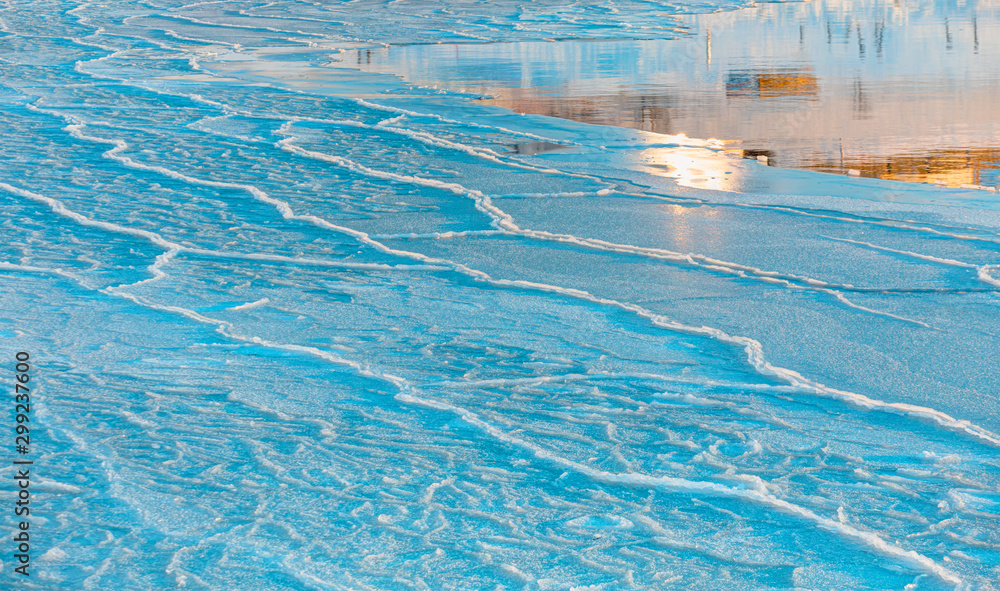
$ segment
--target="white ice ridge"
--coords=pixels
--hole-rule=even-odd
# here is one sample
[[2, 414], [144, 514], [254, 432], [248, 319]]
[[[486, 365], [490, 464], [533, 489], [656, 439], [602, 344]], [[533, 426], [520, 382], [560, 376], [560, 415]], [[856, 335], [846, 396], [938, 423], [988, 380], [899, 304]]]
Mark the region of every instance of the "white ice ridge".
[[955, 260], [931, 256], [910, 251], [900, 250], [882, 246], [867, 242], [828, 236], [820, 236], [823, 238], [836, 241], [865, 246], [874, 249], [899, 254], [944, 265], [966, 268], [979, 268], [975, 265]]
[[19, 271], [29, 273], [38, 273], [55, 275], [72, 279], [77, 279], [74, 275], [59, 268], [50, 268], [19, 264], [2, 261], [0, 261], [0, 270]]
[[993, 273], [1000, 273], [1000, 265], [986, 265], [978, 268], [978, 277], [980, 281], [999, 287], [1000, 287], [1000, 275], [993, 275]]
[[[494, 279], [486, 273], [449, 260], [432, 257], [409, 251], [393, 249], [373, 239], [365, 232], [337, 225], [317, 216], [295, 214], [287, 202], [270, 196], [253, 185], [199, 179], [161, 167], [141, 164], [119, 153], [127, 147], [124, 141], [90, 137], [81, 132], [82, 123], [66, 127], [76, 138], [117, 146], [104, 153], [105, 157], [117, 160], [129, 167], [152, 171], [193, 184], [244, 190], [257, 200], [274, 206], [284, 219], [308, 222], [322, 228], [352, 236], [361, 242], [387, 254], [418, 260], [427, 265], [440, 265], [477, 280], [486, 282], [496, 286], [546, 292], [625, 310], [668, 330], [701, 335], [744, 348], [750, 365], [762, 375], [775, 377], [808, 392], [849, 402], [861, 407], [906, 415], [929, 421], [949, 430], [967, 434], [991, 446], [1000, 447], [1000, 435], [995, 434], [966, 420], [960, 420], [934, 409], [901, 403], [892, 403], [874, 399], [859, 394], [827, 387], [806, 378], [797, 372], [769, 364], [764, 357], [762, 345], [750, 337], [734, 336], [715, 328], [689, 326], [669, 319], [637, 305], [598, 297], [581, 290], [519, 280], [504, 280]], [[476, 202], [477, 206], [499, 212], [494, 224], [518, 229], [509, 216], [491, 204], [487, 195], [479, 193], [483, 199]], [[411, 177], [417, 182], [451, 191], [467, 192], [461, 185], [434, 180]], [[361, 166], [347, 159], [321, 154], [324, 158], [347, 167]], [[373, 171], [380, 178], [395, 180], [412, 178], [387, 172]], [[308, 151], [292, 146], [294, 150]]]
[[396, 395], [396, 400], [433, 409], [454, 413], [464, 421], [498, 440], [523, 449], [538, 458], [568, 469], [596, 481], [614, 485], [683, 492], [699, 495], [732, 498], [768, 507], [813, 523], [820, 528], [857, 542], [872, 551], [932, 575], [960, 590], [969, 588], [956, 574], [925, 556], [886, 541], [873, 532], [863, 531], [837, 520], [822, 517], [809, 509], [778, 498], [768, 490], [765, 482], [755, 475], [727, 475], [731, 478], [745, 482], [745, 486], [728, 486], [715, 482], [633, 473], [613, 473], [591, 467], [558, 455], [509, 433], [483, 420], [470, 410], [443, 401], [426, 398], [412, 393], [414, 389], [407, 385], [401, 393]]
[[[171, 10], [171, 18], [186, 21], [197, 24], [221, 28], [231, 28], [266, 31], [291, 35], [298, 34], [326, 39], [326, 36], [318, 33], [311, 33], [298, 30], [292, 31], [258, 25], [243, 25], [230, 23], [205, 21], [194, 17], [178, 14], [176, 10]], [[294, 37], [285, 37], [284, 39], [289, 41], [298, 42], [308, 45], [308, 41], [295, 39]]]
[[[459, 121], [432, 113], [422, 113], [406, 109], [370, 102], [363, 99], [351, 97], [341, 97], [360, 106], [373, 110], [397, 114], [397, 116], [379, 123], [381, 124], [406, 117], [415, 117], [432, 119], [448, 124], [459, 125], [509, 134], [518, 137], [551, 143], [556, 143], [568, 146], [580, 146], [575, 143], [499, 126], [494, 126], [468, 121]], [[231, 106], [217, 101], [206, 99], [200, 95], [165, 91], [161, 88], [142, 85], [131, 79], [102, 76], [83, 70], [81, 64], [102, 61], [116, 57], [127, 50], [121, 50], [100, 58], [75, 63], [74, 70], [92, 77], [115, 80], [125, 85], [143, 88], [152, 92], [169, 96], [181, 96], [218, 107], [227, 113], [254, 116], [251, 112], [239, 110]], [[548, 169], [553, 173], [608, 182], [597, 177], [562, 171], [555, 169]], [[191, 67], [211, 76], [218, 77], [198, 65], [195, 58], [191, 57]], [[112, 48], [79, 40], [81, 44], [102, 48], [111, 51]], [[147, 39], [164, 49], [177, 50], [175, 48], [158, 43], [155, 39]], [[280, 115], [280, 119], [287, 120], [296, 119], [292, 116]], [[446, 141], [431, 136], [433, 140]], [[454, 145], [474, 149], [460, 144]], [[266, 115], [255, 115], [260, 118]], [[176, 32], [168, 31], [176, 36]], [[512, 165], [508, 160], [505, 164]]]
[[281, 132], [287, 130], [287, 126], [298, 120], [325, 123], [333, 125], [356, 127], [364, 129], [381, 130], [405, 137], [424, 144], [465, 153], [474, 157], [511, 167], [547, 174], [551, 174], [593, 180], [607, 186], [609, 191], [617, 185], [606, 180], [591, 176], [568, 172], [548, 167], [540, 167], [503, 159], [501, 154], [490, 148], [479, 148], [437, 137], [430, 133], [421, 131], [417, 131], [390, 125], [406, 115], [400, 115], [393, 118], [384, 120], [374, 125], [365, 124], [357, 121], [343, 120], [303, 119], [294, 118], [281, 128]]
[[431, 118], [445, 123], [462, 125], [482, 129], [486, 129], [510, 134], [535, 140], [553, 143], [566, 143], [559, 140], [527, 132], [514, 130], [502, 127], [485, 125], [479, 123], [453, 120], [437, 114], [427, 113], [422, 113], [397, 107], [389, 106], [371, 102], [363, 99], [344, 97], [359, 105], [370, 109], [414, 117]]
[[[97, 221], [67, 209], [61, 201], [36, 193], [15, 187], [6, 183], [0, 182], [0, 189], [48, 205], [53, 212], [60, 216], [73, 220], [81, 225], [99, 228], [116, 233], [129, 235], [147, 240], [166, 251], [156, 257], [148, 269], [153, 276], [130, 285], [132, 287], [160, 280], [168, 275], [161, 269], [184, 248], [180, 245], [166, 240], [159, 235], [145, 230], [129, 228], [111, 223]], [[121, 285], [117, 288], [124, 288], [128, 285]]]
[[[986, 242], [1000, 244], [1000, 239], [990, 238], [968, 234], [962, 234], [938, 230], [925, 225], [915, 225], [922, 223], [911, 220], [871, 219], [864, 219], [817, 213], [810, 211], [790, 207], [741, 203], [732, 204], [739, 207], [775, 210], [805, 216], [832, 220], [849, 223], [875, 225], [937, 235], [961, 240]], [[951, 228], [959, 230], [964, 229], [970, 230], [975, 228]]]
[[422, 239], [441, 240], [473, 236], [489, 236], [506, 235], [509, 233], [498, 230], [467, 230], [465, 231], [450, 231], [440, 232], [418, 233], [384, 234], [373, 234], [369, 236], [376, 240], [418, 240]]
[[271, 301], [270, 299], [265, 297], [255, 301], [251, 302], [244, 303], [244, 304], [228, 308], [226, 310], [233, 311], [244, 311], [254, 309], [267, 304]]
[[[238, 43], [209, 39], [198, 38], [194, 37], [182, 36], [172, 29], [149, 26], [145, 27], [150, 30], [156, 30], [161, 31], [166, 35], [184, 41], [190, 41], [206, 45], [220, 45], [230, 47], [237, 50], [243, 47]], [[133, 20], [140, 18], [144, 18], [150, 16], [147, 14], [141, 14], [125, 17], [121, 22], [126, 25], [131, 25]]]
[[[0, 17], [0, 32], [11, 33], [13, 34], [13, 32], [6, 23], [4, 19]], [[4, 12], [10, 10], [11, 7], [9, 2], [5, 0], [4, 4], [4, 8], [0, 8], [0, 12]], [[0, 59], [0, 61], [8, 61], [6, 60]]]
[[[488, 148], [477, 148], [437, 137], [429, 133], [391, 126], [391, 124], [407, 117], [420, 117], [431, 118], [446, 123], [493, 130], [511, 134], [516, 136], [565, 145], [569, 147], [576, 145], [529, 133], [511, 130], [506, 128], [453, 120], [434, 114], [426, 114], [408, 110], [371, 103], [362, 99], [351, 99], [357, 104], [376, 110], [386, 111], [399, 114], [374, 125], [352, 120], [337, 120], [290, 116], [281, 116], [286, 122], [279, 131], [283, 131], [294, 122], [303, 121], [355, 127], [365, 129], [378, 129], [404, 136], [425, 144], [463, 152], [478, 158], [494, 162], [506, 166], [537, 172], [591, 180], [608, 186], [591, 194], [604, 195], [610, 193], [617, 185], [604, 179], [590, 175], [569, 172], [557, 169], [534, 166], [511, 159], [504, 159], [500, 153]], [[209, 133], [207, 129], [198, 126], [203, 121], [223, 118], [237, 114], [252, 116], [250, 112], [241, 111], [223, 103], [206, 99], [198, 94], [170, 93], [140, 84], [131, 84], [159, 94], [166, 94], [170, 96], [182, 96], [220, 108], [224, 111], [225, 115], [218, 117], [207, 117], [188, 126]], [[122, 50], [87, 62], [98, 62], [116, 57], [127, 50]], [[78, 72], [95, 77], [108, 78], [84, 71], [78, 61], [75, 68]], [[128, 85], [128, 79], [109, 78], [119, 81]], [[239, 137], [247, 141], [258, 141], [253, 138]], [[586, 193], [579, 193], [566, 196], [582, 196]], [[98, 46], [91, 43], [80, 42], [87, 45]], [[191, 65], [197, 69], [203, 70], [195, 64]]]
[[829, 239], [866, 246], [875, 249], [895, 253], [945, 265], [973, 269], [977, 270], [977, 279], [982, 282], [993, 286], [1000, 287], [1000, 279], [992, 275], [991, 272], [1000, 271], [1000, 265], [995, 264], [978, 266], [973, 264], [950, 259], [941, 258], [908, 251], [894, 249], [866, 242], [832, 237], [825, 237]]
[[[853, 303], [835, 289], [842, 286], [807, 277], [764, 270], [754, 267], [712, 258], [701, 254], [676, 252], [662, 249], [614, 243], [602, 240], [521, 228], [509, 214], [493, 204], [492, 199], [481, 191], [468, 188], [460, 184], [373, 169], [343, 157], [309, 150], [294, 145], [293, 135], [276, 143], [283, 150], [312, 159], [327, 162], [366, 176], [443, 190], [472, 198], [477, 209], [490, 217], [495, 228], [509, 233], [536, 239], [571, 244], [595, 250], [625, 254], [668, 261], [672, 263], [703, 268], [712, 271], [736, 275], [743, 278], [781, 285], [787, 288], [822, 292], [832, 296], [845, 305], [861, 311], [930, 328], [928, 323], [877, 310]], [[281, 127], [280, 132], [286, 132], [292, 121]]]
[[[557, 143], [569, 146], [576, 146], [576, 144], [524, 131], [520, 131], [498, 126], [494, 126], [468, 121], [459, 121], [432, 113], [422, 113], [406, 109], [370, 102], [363, 99], [351, 97], [342, 97], [368, 109], [397, 114], [397, 116], [387, 121], [404, 117], [415, 117], [433, 119], [443, 123], [459, 125], [509, 134], [513, 136], [551, 143]], [[123, 84], [143, 88], [156, 93], [171, 96], [182, 96], [221, 108], [227, 113], [252, 115], [248, 112], [241, 111], [223, 103], [207, 99], [197, 94], [177, 93], [166, 92], [160, 88], [146, 86], [129, 79], [98, 75], [83, 69], [82, 64], [109, 60], [129, 51], [124, 49], [115, 51], [111, 48], [98, 44], [75, 39], [75, 42], [112, 51], [109, 55], [94, 59], [76, 62], [74, 69], [79, 73], [98, 78], [115, 80]], [[569, 176], [605, 181], [594, 177], [550, 169], [550, 171]], [[215, 77], [212, 73], [208, 72], [198, 64], [195, 57], [190, 57], [191, 68], [204, 72], [208, 75]], [[167, 46], [152, 39], [146, 39], [166, 50], [177, 51], [174, 47]], [[184, 39], [175, 32], [168, 29], [166, 33], [177, 38]], [[208, 45], [234, 45], [222, 41]], [[282, 119], [295, 119], [285, 115]], [[441, 140], [430, 135], [432, 139]], [[513, 165], [510, 161], [504, 164]]]
[[674, 331], [705, 336], [744, 348], [749, 364], [760, 374], [777, 378], [795, 387], [821, 396], [842, 400], [863, 408], [910, 416], [929, 421], [949, 430], [967, 434], [991, 446], [1000, 447], [1000, 436], [966, 420], [960, 420], [938, 410], [904, 403], [892, 403], [870, 398], [864, 395], [828, 387], [805, 377], [795, 371], [770, 364], [764, 356], [762, 344], [748, 337], [730, 335], [718, 329], [704, 326], [697, 327], [680, 323], [634, 304], [599, 297], [584, 291], [545, 284], [516, 280], [502, 280], [490, 279], [493, 284], [530, 288], [571, 297], [621, 309], [651, 321], [654, 325]]
[[588, 370], [589, 373], [548, 375], [517, 378], [467, 379], [460, 381], [443, 381], [426, 383], [424, 387], [456, 389], [526, 386], [536, 386], [544, 384], [602, 380], [636, 379], [694, 385], [702, 387], [714, 387], [749, 390], [769, 390], [794, 393], [799, 390], [792, 386], [785, 386], [762, 383], [736, 382], [705, 379], [692, 379], [670, 375], [645, 372], [617, 372]]
[[[130, 285], [136, 286], [166, 277], [162, 267], [181, 252], [216, 258], [283, 263], [305, 266], [311, 266], [369, 270], [414, 271], [442, 271], [450, 268], [430, 265], [392, 265], [380, 263], [364, 263], [285, 256], [263, 253], [242, 253], [189, 247], [168, 240], [153, 232], [132, 228], [114, 223], [95, 220], [67, 208], [62, 201], [4, 183], [0, 181], [0, 189], [47, 205], [56, 214], [74, 221], [84, 226], [95, 227], [114, 233], [128, 235], [144, 239], [165, 250], [149, 268], [154, 277]], [[124, 285], [118, 288], [130, 287]]]

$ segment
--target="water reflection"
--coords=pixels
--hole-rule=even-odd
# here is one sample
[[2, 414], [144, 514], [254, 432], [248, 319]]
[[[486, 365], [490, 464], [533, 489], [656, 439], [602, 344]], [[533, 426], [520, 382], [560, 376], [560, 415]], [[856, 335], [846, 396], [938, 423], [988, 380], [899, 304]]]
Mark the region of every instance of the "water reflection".
[[772, 71], [760, 70], [740, 70], [732, 71], [727, 74], [725, 87], [726, 97], [730, 99], [739, 98], [755, 99], [786, 98], [796, 97], [816, 101], [819, 97], [819, 85], [817, 77], [810, 70], [785, 69]]
[[692, 35], [677, 40], [542, 42], [528, 43], [402, 46], [366, 50], [360, 68], [400, 74], [414, 83], [433, 84], [484, 95], [484, 101], [523, 112], [643, 129], [652, 132], [732, 140], [751, 157], [766, 153], [770, 165], [843, 173], [853, 169], [862, 175], [916, 182], [996, 186], [1000, 179], [1000, 37], [984, 32], [1000, 29], [1000, 5], [988, 1], [880, 2], [873, 0], [820, 0], [809, 3], [765, 4], [739, 11], [688, 17]]

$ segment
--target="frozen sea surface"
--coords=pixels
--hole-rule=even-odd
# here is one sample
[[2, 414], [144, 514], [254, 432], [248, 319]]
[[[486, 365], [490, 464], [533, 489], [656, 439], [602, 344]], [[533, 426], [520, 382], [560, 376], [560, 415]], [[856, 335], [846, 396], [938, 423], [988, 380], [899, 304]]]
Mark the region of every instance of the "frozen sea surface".
[[[1000, 214], [993, 194], [775, 169], [728, 156], [720, 143], [516, 113], [380, 73], [343, 68], [343, 56], [386, 42], [538, 41], [550, 38], [667, 38], [686, 33], [678, 14], [738, 9], [738, 4], [566, 3], [275, 2], [157, 3], [8, 3], [0, 15], [0, 163], [0, 330], [5, 358], [25, 349], [35, 358], [33, 575], [23, 588], [75, 589], [997, 589], [1000, 576], [1000, 320]], [[13, 586], [11, 553], [4, 551], [3, 588]], [[0, 470], [9, 496], [14, 471]]]

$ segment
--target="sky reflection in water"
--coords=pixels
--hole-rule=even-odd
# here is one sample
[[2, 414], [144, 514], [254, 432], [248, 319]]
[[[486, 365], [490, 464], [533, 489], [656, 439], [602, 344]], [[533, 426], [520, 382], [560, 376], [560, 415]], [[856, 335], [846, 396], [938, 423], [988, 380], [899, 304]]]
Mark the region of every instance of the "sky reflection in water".
[[359, 51], [343, 60], [364, 69], [400, 74], [413, 83], [432, 83], [489, 97], [486, 102], [524, 112], [699, 138], [718, 138], [747, 157], [766, 156], [771, 165], [843, 174], [853, 169], [864, 176], [956, 186], [974, 184], [994, 187], [1000, 183], [1000, 41], [992, 32], [1000, 28], [1000, 6], [993, 3], [839, 2], [830, 0], [807, 3], [766, 4], [743, 10], [686, 18], [691, 35], [675, 40], [619, 41], [577, 41], [399, 46]]

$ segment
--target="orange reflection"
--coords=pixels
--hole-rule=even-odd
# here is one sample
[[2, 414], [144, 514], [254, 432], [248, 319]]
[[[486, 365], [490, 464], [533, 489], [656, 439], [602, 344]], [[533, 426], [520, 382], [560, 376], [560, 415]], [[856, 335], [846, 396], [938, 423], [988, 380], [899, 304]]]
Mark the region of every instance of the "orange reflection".
[[862, 176], [909, 182], [934, 183], [954, 187], [971, 184], [978, 185], [983, 182], [983, 172], [997, 168], [1000, 161], [1000, 148], [944, 148], [925, 153], [891, 154], [887, 156], [868, 154], [848, 154], [842, 161], [830, 159], [825, 153], [805, 160], [804, 168], [825, 172], [843, 173], [851, 169], [859, 171]]
[[779, 75], [763, 74], [758, 77], [758, 83], [762, 97], [797, 96], [815, 97], [819, 91], [819, 85], [815, 76], [807, 72], [801, 72], [788, 75]]
[[[732, 151], [720, 151], [721, 143], [704, 142], [704, 146], [696, 145], [673, 145], [642, 150], [638, 156], [643, 169], [647, 172], [675, 179], [680, 185], [707, 189], [731, 191], [739, 190], [733, 183], [745, 173], [745, 168], [738, 166], [738, 161], [734, 161], [731, 155], [726, 154]], [[697, 142], [680, 136], [673, 136], [677, 139], [686, 142]]]
[[812, 99], [817, 99], [819, 94], [819, 82], [815, 74], [808, 70], [787, 70], [783, 71], [736, 71], [728, 73], [726, 81], [726, 98], [777, 98], [796, 97]]
[[676, 106], [670, 97], [662, 92], [650, 93], [636, 93], [633, 89], [623, 88], [620, 92], [595, 95], [576, 95], [569, 89], [561, 89], [555, 92], [551, 89], [528, 88], [474, 87], [475, 91], [491, 96], [487, 99], [478, 99], [485, 103], [510, 109], [522, 113], [555, 117], [596, 124], [631, 128], [665, 134], [672, 134], [671, 113]]

